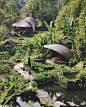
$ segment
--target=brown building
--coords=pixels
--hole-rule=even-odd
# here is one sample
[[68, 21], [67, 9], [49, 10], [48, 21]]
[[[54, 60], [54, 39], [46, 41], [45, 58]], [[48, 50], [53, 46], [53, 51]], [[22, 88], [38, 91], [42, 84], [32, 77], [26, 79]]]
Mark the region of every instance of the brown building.
[[36, 26], [37, 22], [37, 20], [32, 17], [28, 17], [23, 20], [17, 23], [12, 24], [14, 30], [9, 33], [14, 34], [14, 36], [19, 36], [19, 31], [22, 36], [25, 36], [23, 35], [27, 36], [28, 36], [28, 35], [31, 31], [35, 31]]
[[13, 48], [14, 46], [18, 46], [17, 45], [14, 41], [10, 40], [8, 40], [5, 44], [6, 51], [7, 50]]
[[61, 62], [67, 62], [71, 59], [74, 58], [73, 54], [66, 46], [58, 44], [52, 44], [48, 45], [43, 45], [45, 46], [43, 47], [51, 50], [55, 52], [51, 55], [55, 58], [51, 58], [54, 59], [54, 61]]

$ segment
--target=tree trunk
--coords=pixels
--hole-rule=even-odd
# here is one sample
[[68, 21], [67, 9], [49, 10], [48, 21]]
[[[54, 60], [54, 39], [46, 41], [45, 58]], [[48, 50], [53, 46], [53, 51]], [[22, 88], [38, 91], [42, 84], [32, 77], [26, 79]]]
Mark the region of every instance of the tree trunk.
[[72, 44], [72, 46], [74, 57], [76, 60], [76, 48], [74, 44]]
[[55, 43], [55, 34], [54, 36], [54, 45]]
[[50, 35], [51, 45], [52, 43], [52, 34], [50, 34]]

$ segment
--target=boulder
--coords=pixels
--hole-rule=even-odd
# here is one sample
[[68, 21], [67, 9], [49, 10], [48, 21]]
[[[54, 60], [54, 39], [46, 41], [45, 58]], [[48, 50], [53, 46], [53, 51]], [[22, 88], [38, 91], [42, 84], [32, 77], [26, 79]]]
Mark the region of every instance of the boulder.
[[81, 107], [73, 102], [66, 102], [72, 107]]
[[37, 95], [36, 95], [39, 99], [42, 104], [53, 104], [53, 102], [51, 98], [48, 93], [49, 92], [43, 91], [37, 91]]
[[66, 106], [67, 106], [67, 105], [59, 101], [55, 101], [54, 103], [55, 107]]
[[80, 103], [81, 106], [86, 106], [86, 101], [82, 101], [84, 102]]

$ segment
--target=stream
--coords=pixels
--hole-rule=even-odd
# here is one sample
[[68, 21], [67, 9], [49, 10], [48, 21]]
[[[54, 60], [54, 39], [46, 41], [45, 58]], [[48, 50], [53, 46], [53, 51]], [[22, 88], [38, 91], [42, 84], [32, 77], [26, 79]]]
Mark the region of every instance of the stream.
[[[86, 90], [68, 90], [68, 91], [64, 89], [62, 89], [59, 85], [51, 84], [53, 85], [49, 84], [45, 84], [47, 85], [42, 85], [37, 88], [42, 89], [46, 91], [47, 91], [51, 98], [52, 98], [53, 102], [56, 101], [60, 101], [66, 104], [67, 104], [68, 100], [70, 102], [74, 102], [76, 104], [80, 105], [81, 102], [86, 101]], [[26, 93], [25, 93], [21, 95], [15, 97], [7, 104], [10, 104], [14, 107], [33, 107], [31, 106], [38, 107], [42, 107], [39, 102], [38, 98], [36, 97], [34, 93], [30, 92]], [[27, 104], [31, 99], [32, 103], [29, 105]]]
[[76, 104], [80, 105], [81, 102], [86, 101], [86, 90], [79, 90], [81, 89], [77, 90], [67, 90], [63, 89], [58, 85], [53, 84], [51, 85], [52, 84], [48, 84], [46, 85], [42, 86], [44, 85], [40, 86], [39, 85], [39, 89], [42, 89], [48, 92], [48, 93], [51, 97], [53, 101], [60, 101], [66, 104], [68, 103], [66, 102], [74, 102]]

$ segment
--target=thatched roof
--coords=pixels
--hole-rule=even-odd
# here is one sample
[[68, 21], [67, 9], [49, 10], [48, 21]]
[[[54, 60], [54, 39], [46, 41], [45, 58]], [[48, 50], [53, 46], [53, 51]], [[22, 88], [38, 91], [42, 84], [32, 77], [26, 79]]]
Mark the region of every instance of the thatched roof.
[[31, 27], [31, 25], [25, 21], [24, 20], [17, 23], [15, 23], [11, 26], [20, 27]]
[[52, 44], [48, 45], [44, 45], [44, 48], [47, 48], [57, 52], [62, 55], [65, 59], [69, 61], [72, 57], [73, 59], [73, 55], [67, 47], [63, 45], [57, 44]]
[[17, 23], [15, 23], [11, 26], [18, 27], [31, 27], [31, 25], [34, 32], [35, 28], [36, 25], [37, 21], [37, 20], [32, 17], [28, 17], [23, 20]]
[[9, 43], [13, 46], [16, 46], [17, 44], [11, 40], [9, 40], [5, 43]]

